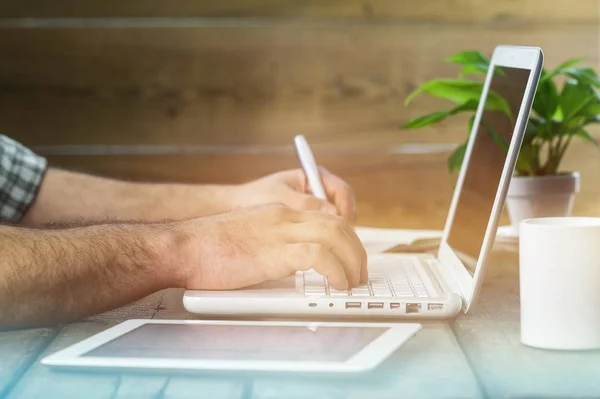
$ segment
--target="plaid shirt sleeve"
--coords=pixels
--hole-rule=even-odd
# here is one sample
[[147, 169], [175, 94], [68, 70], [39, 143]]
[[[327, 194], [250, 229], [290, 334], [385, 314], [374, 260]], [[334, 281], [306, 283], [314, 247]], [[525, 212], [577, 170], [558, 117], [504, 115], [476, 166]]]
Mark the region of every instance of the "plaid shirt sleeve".
[[46, 159], [34, 153], [19, 143], [0, 134], [0, 221], [17, 222], [23, 217], [35, 199], [40, 187], [47, 167], [47, 163]]

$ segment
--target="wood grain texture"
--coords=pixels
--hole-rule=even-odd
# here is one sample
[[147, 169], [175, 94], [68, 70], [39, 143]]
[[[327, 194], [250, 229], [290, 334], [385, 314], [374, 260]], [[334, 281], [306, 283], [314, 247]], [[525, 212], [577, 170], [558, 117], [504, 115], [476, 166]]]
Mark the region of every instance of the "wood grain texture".
[[487, 271], [481, 295], [472, 311], [467, 315], [459, 317], [453, 326], [457, 338], [475, 370], [487, 397], [598, 397], [600, 393], [600, 381], [593, 377], [600, 372], [600, 351], [567, 352], [539, 350], [527, 347], [520, 343], [520, 323], [518, 277], [518, 255], [515, 247], [512, 251], [507, 250], [494, 253]]
[[[72, 373], [58, 372], [40, 364], [39, 360], [44, 356], [52, 353], [130, 318], [156, 318], [161, 310], [161, 303], [167, 291], [161, 291], [123, 308], [86, 319], [63, 328], [56, 339], [40, 356], [10, 393], [9, 398], [57, 397], [64, 398], [79, 398], [83, 395], [87, 398], [144, 398], [171, 397], [171, 392], [165, 391], [170, 378], [166, 375], [157, 375], [145, 376], [137, 374], [120, 374], [115, 372], [99, 373]], [[224, 380], [213, 381], [205, 379], [190, 379], [186, 387], [185, 396], [192, 397], [200, 392], [207, 397], [222, 399], [240, 398], [242, 393], [241, 383]], [[182, 391], [174, 397], [182, 397]]]
[[413, 116], [450, 106], [444, 102], [419, 97], [408, 109], [402, 104], [406, 95], [421, 83], [431, 78], [456, 76], [458, 69], [441, 61], [446, 56], [469, 47], [488, 52], [498, 43], [542, 45], [546, 52], [546, 64], [551, 67], [568, 58], [583, 55], [588, 57], [587, 65], [597, 65], [598, 30], [596, 25], [561, 26], [501, 27], [455, 25], [447, 26], [328, 26], [260, 25], [253, 27], [212, 26], [180, 28], [96, 28], [0, 29], [0, 42], [3, 60], [0, 64], [0, 111], [1, 129], [28, 144], [287, 144], [290, 136], [302, 131], [313, 143], [368, 140], [373, 143], [436, 142], [460, 142], [466, 136], [466, 122], [460, 118], [424, 131], [400, 131], [399, 126]]
[[[150, 376], [128, 373], [102, 373], [56, 372], [36, 362], [17, 384], [9, 397], [14, 398], [48, 397], [79, 398], [83, 391], [89, 398], [149, 398], [164, 397], [191, 398], [195, 397], [226, 398], [254, 397], [259, 398], [292, 398], [319, 397], [358, 398], [366, 395], [370, 398], [397, 398], [399, 392], [411, 398], [466, 398], [481, 397], [477, 383], [449, 327], [443, 323], [427, 323], [424, 329], [397, 352], [383, 365], [376, 377], [357, 377], [350, 380], [337, 381], [320, 378], [295, 378], [291, 376], [244, 378], [225, 376], [218, 377], [170, 375], [159, 373]], [[195, 319], [193, 315], [183, 309], [181, 300], [182, 290], [172, 289], [159, 292], [129, 306], [70, 325], [64, 328], [57, 338], [41, 356], [54, 352], [112, 326], [123, 320], [134, 318], [144, 318]], [[432, 378], [436, 378], [436, 384], [429, 384]]]
[[[298, 399], [310, 397], [337, 398], [360, 398], [367, 397], [375, 399], [382, 398], [394, 399], [399, 397], [412, 398], [463, 398], [482, 397], [474, 377], [449, 327], [444, 323], [424, 323], [424, 329], [393, 354], [391, 358], [382, 365], [376, 378], [358, 377], [350, 381], [344, 382], [300, 381], [290, 378], [277, 379], [273, 378], [254, 381], [253, 393], [258, 398], [285, 398]], [[435, 385], [430, 381], [435, 380]]]
[[58, 332], [59, 328], [42, 328], [38, 329], [19, 330], [4, 332], [0, 332], [0, 397], [4, 397], [12, 390], [14, 386], [31, 365], [37, 358], [38, 354], [46, 348], [54, 338]]
[[[467, 123], [463, 117], [440, 124], [437, 128], [418, 131], [402, 130], [401, 126], [409, 115], [416, 115], [416, 109], [405, 110], [399, 98], [386, 103], [360, 105], [342, 100], [342, 104], [319, 107], [323, 113], [311, 109], [307, 102], [299, 100], [296, 108], [293, 101], [271, 105], [229, 104], [209, 97], [188, 102], [175, 99], [149, 100], [124, 97], [106, 100], [84, 96], [60, 95], [44, 93], [0, 94], [0, 131], [29, 146], [115, 145], [162, 146], [178, 146], [180, 151], [197, 146], [233, 146], [234, 150], [241, 147], [290, 145], [295, 134], [303, 133], [313, 145], [340, 145], [346, 147], [375, 147], [430, 143], [456, 143], [467, 137]], [[422, 113], [432, 110], [420, 106]]]
[[205, 1], [181, 0], [167, 2], [158, 0], [120, 2], [116, 0], [85, 2], [74, 0], [62, 0], [49, 3], [42, 0], [19, 1], [15, 0], [4, 0], [0, 6], [0, 17], [164, 17], [222, 17], [245, 18], [285, 18], [311, 20], [364, 21], [432, 21], [478, 22], [534, 21], [575, 23], [597, 21], [598, 15], [597, 0], [577, 0], [576, 5], [562, 0], [551, 0], [543, 2], [536, 0], [525, 0], [517, 1], [503, 0], [492, 2], [485, 0], [431, 0], [420, 2], [409, 0], [336, 0], [324, 2], [313, 0], [299, 2], [292, 0], [231, 0], [215, 2]]
[[[376, 376], [357, 376], [351, 380], [339, 381], [310, 378], [300, 379], [287, 376], [270, 377], [264, 376], [251, 380], [252, 398], [281, 398], [300, 399], [309, 397], [324, 398], [356, 398], [367, 397], [376, 399], [381, 398], [395, 399], [399, 396], [410, 398], [431, 398], [480, 397], [481, 393], [472, 377], [472, 372], [465, 362], [460, 349], [453, 337], [447, 324], [442, 322], [430, 322], [424, 324], [424, 329], [400, 349], [380, 367]], [[157, 318], [178, 319], [198, 319], [195, 315], [188, 312], [182, 306], [182, 290], [167, 290], [161, 303], [161, 309], [157, 314]], [[180, 377], [170, 379], [166, 391], [178, 388], [182, 393], [186, 383]], [[428, 384], [429, 380], [440, 375], [439, 384]]]

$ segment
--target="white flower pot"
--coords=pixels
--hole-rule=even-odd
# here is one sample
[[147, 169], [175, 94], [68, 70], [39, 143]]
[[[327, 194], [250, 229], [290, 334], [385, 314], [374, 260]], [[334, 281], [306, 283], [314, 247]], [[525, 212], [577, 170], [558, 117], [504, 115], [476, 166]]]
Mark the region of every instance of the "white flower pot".
[[580, 176], [578, 172], [573, 172], [547, 176], [525, 177], [513, 176], [508, 191], [506, 204], [512, 227], [517, 233], [521, 220], [540, 217], [564, 217], [571, 216], [576, 193], [580, 191]]

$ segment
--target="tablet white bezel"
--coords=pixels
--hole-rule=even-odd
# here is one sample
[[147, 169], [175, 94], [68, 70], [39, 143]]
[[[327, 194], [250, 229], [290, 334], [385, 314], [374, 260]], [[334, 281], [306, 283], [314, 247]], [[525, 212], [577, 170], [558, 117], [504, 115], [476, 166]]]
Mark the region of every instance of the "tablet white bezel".
[[[68, 347], [42, 359], [41, 363], [50, 366], [77, 368], [134, 369], [220, 371], [285, 371], [308, 372], [358, 372], [373, 369], [421, 329], [421, 325], [416, 323], [360, 323], [245, 321], [181, 320], [148, 320], [136, 319], [124, 322]], [[189, 324], [246, 326], [250, 325], [265, 326], [334, 327], [390, 328], [380, 336], [357, 352], [346, 361], [335, 362], [327, 361], [308, 362], [304, 361], [257, 361], [188, 359], [92, 357], [82, 355], [100, 346], [145, 324]]]

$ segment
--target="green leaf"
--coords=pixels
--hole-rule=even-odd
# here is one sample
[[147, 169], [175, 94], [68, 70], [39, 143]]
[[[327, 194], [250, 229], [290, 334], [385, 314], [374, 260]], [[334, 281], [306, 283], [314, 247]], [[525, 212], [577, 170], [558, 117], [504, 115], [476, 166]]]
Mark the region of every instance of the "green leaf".
[[[454, 170], [459, 170], [462, 165], [467, 147], [468, 143], [468, 139], [467, 141], [455, 148], [455, 149], [452, 153], [448, 159], [448, 168], [451, 174]], [[468, 121], [469, 137], [473, 129], [474, 121], [475, 117], [473, 114]]]
[[589, 117], [594, 117], [600, 115], [600, 102], [592, 102], [586, 106], [582, 112], [585, 115]]
[[436, 80], [432, 80], [425, 83], [408, 95], [405, 101], [405, 105], [407, 105], [418, 95], [425, 92], [435, 97], [446, 99], [459, 104], [464, 103], [472, 99], [479, 98], [483, 87], [482, 83], [475, 82], [467, 80], [451, 79], [438, 79]]
[[533, 174], [534, 150], [533, 146], [529, 145], [522, 145], [520, 149], [519, 154], [515, 168], [518, 172], [523, 172], [527, 175]]
[[523, 146], [529, 145], [540, 133], [545, 127], [546, 123], [544, 119], [531, 115], [528, 120], [528, 121], [522, 143], [522, 147]]
[[460, 112], [469, 111], [473, 111], [477, 109], [478, 105], [478, 101], [470, 100], [465, 103], [457, 106], [450, 110], [446, 111], [442, 111], [436, 112], [418, 117], [411, 120], [404, 125], [403, 124], [403, 128], [408, 129], [415, 129], [424, 127], [441, 121], [448, 117], [456, 114]]
[[582, 128], [574, 132], [574, 136], [580, 137], [580, 138], [593, 144], [597, 147], [600, 147], [600, 143], [598, 142], [596, 138], [595, 138], [585, 130]]
[[482, 120], [482, 123], [484, 127], [493, 140], [499, 147], [505, 151], [508, 151], [509, 147], [509, 145], [505, 139], [504, 137], [497, 133], [493, 127], [488, 123], [487, 122]]
[[596, 98], [595, 93], [590, 87], [582, 85], [575, 81], [567, 81], [564, 86], [559, 99], [559, 103], [563, 113], [563, 119], [564, 123], [568, 124], [572, 118], [580, 112]]
[[447, 111], [440, 111], [414, 118], [402, 126], [405, 129], [415, 129], [422, 128], [434, 124], [443, 120], [449, 115]]
[[557, 107], [554, 113], [551, 118], [552, 121], [561, 122], [564, 120], [564, 116], [561, 108], [559, 107]]
[[476, 111], [479, 105], [479, 99], [472, 99], [454, 108], [450, 111], [452, 116], [460, 112], [469, 111]]
[[474, 115], [469, 119], [468, 124], [468, 129], [470, 135], [473, 129], [474, 121], [475, 117]]
[[[445, 99], [459, 104], [463, 104], [471, 100], [479, 101], [483, 87], [483, 83], [466, 80], [456, 79], [440, 79], [430, 81], [425, 83], [408, 95], [405, 101], [406, 106], [418, 95], [425, 92], [435, 97]], [[510, 107], [505, 99], [495, 92], [490, 91], [486, 103], [486, 109], [505, 112], [507, 115], [511, 115]]]
[[568, 132], [579, 129], [580, 128], [586, 124], [587, 118], [583, 115], [577, 115], [575, 116], [569, 120], [569, 122], [565, 124], [563, 122], [562, 126], [558, 129], [560, 133], [558, 134], [564, 133], [563, 130], [567, 132]]
[[503, 69], [499, 67], [496, 67], [495, 73], [500, 76], [507, 76]]
[[445, 62], [457, 63], [463, 65], [474, 64], [478, 64], [489, 65], [489, 59], [480, 52], [476, 51], [462, 51], [444, 59]]
[[584, 60], [584, 57], [577, 57], [579, 58], [574, 58], [566, 61], [561, 64], [549, 72], [546, 72], [542, 74], [540, 81], [540, 83], [547, 80], [551, 79], [555, 76], [559, 74], [564, 72], [564, 70]]
[[488, 71], [489, 66], [486, 64], [468, 64], [463, 67], [461, 71], [459, 76], [464, 77], [462, 76], [471, 75], [482, 74], [486, 74]]
[[581, 112], [585, 117], [584, 125], [591, 123], [600, 123], [600, 99], [597, 97], [595, 101], [593, 101], [584, 108]]
[[562, 70], [570, 67], [581, 62], [586, 58], [584, 57], [578, 57], [567, 60], [554, 69], [557, 70]]
[[537, 114], [547, 120], [550, 120], [555, 113], [558, 106], [558, 93], [556, 85], [552, 80], [547, 80], [543, 82], [540, 82], [534, 99], [533, 108]]
[[455, 170], [459, 170], [462, 165], [467, 146], [467, 143], [463, 143], [456, 148], [448, 158], [448, 168], [451, 173], [455, 171]]
[[[489, 68], [489, 64], [470, 64], [464, 66], [461, 71], [459, 75], [461, 78], [468, 75], [476, 75], [487, 74]], [[506, 74], [500, 67], [496, 67], [495, 73], [500, 76], [506, 76]]]
[[585, 125], [593, 123], [594, 124], [600, 124], [600, 115], [595, 115], [597, 116], [589, 117], [587, 118], [584, 124]]
[[600, 80], [593, 68], [574, 68], [570, 69], [567, 69], [563, 71], [564, 74], [578, 81], [580, 84], [585, 85], [596, 86], [594, 87], [600, 88]]

